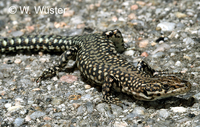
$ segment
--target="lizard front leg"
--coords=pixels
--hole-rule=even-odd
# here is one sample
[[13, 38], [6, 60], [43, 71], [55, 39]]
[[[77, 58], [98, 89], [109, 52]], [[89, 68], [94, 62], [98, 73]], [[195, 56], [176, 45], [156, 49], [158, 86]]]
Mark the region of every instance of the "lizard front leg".
[[72, 47], [66, 51], [60, 56], [58, 64], [53, 66], [54, 67], [49, 68], [42, 73], [42, 75], [35, 81], [38, 83], [42, 80], [48, 78], [48, 77], [52, 77], [56, 75], [57, 76], [58, 76], [58, 72], [62, 70], [66, 65], [70, 59], [75, 59], [76, 55], [78, 51], [78, 49], [75, 45], [74, 47]]

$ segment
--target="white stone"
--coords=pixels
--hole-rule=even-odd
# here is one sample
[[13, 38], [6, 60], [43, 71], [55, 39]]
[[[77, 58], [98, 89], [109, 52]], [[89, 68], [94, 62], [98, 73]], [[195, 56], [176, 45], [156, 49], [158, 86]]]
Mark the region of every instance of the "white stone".
[[134, 52], [133, 50], [127, 50], [129, 51], [125, 51], [125, 55], [132, 56], [133, 56]]
[[187, 108], [181, 107], [171, 107], [171, 110], [174, 112], [182, 113], [187, 111]]
[[159, 113], [158, 111], [159, 116], [163, 118], [167, 118], [170, 114], [169, 113], [166, 109], [160, 109]]
[[181, 66], [181, 62], [179, 61], [178, 61], [174, 64], [177, 66]]
[[12, 106], [11, 103], [7, 103], [4, 105], [6, 109], [7, 108], [8, 108]]
[[10, 112], [13, 112], [18, 110], [24, 107], [25, 106], [18, 105], [17, 106], [13, 106], [8, 108], [9, 113]]
[[158, 24], [157, 27], [160, 27], [162, 31], [173, 31], [175, 27], [175, 23], [169, 22], [162, 22]]

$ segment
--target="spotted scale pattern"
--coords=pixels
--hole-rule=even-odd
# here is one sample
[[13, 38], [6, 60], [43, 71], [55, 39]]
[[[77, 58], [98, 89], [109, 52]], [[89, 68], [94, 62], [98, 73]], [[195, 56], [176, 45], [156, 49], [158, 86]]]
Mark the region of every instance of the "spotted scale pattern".
[[108, 103], [112, 103], [119, 102], [118, 98], [113, 98], [111, 92], [114, 88], [114, 90], [123, 92], [131, 95], [135, 98], [141, 100], [150, 101], [180, 94], [188, 92], [191, 88], [191, 84], [187, 81], [174, 76], [167, 76], [153, 75], [157, 71], [153, 69], [147, 64], [143, 61], [139, 62], [137, 67], [135, 67], [129, 63], [119, 54], [125, 51], [123, 38], [119, 30], [115, 29], [115, 30], [106, 31], [102, 33], [82, 35], [80, 36], [65, 37], [57, 35], [50, 35], [46, 36], [42, 35], [30, 36], [25, 36], [14, 38], [8, 38], [0, 39], [0, 52], [3, 53], [10, 52], [10, 51], [14, 52], [18, 50], [33, 50], [37, 51], [42, 50], [52, 52], [58, 51], [59, 52], [64, 52], [60, 57], [58, 64], [57, 64], [43, 72], [41, 76], [36, 80], [38, 83], [45, 78], [54, 76], [65, 67], [69, 60], [71, 59], [76, 61], [76, 65], [79, 69], [83, 77], [85, 78], [93, 84], [102, 86], [103, 99]]

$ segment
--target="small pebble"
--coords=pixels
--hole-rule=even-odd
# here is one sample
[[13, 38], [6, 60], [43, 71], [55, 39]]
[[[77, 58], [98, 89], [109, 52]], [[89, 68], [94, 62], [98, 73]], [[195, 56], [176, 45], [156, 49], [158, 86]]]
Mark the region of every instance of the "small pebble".
[[12, 104], [11, 103], [7, 103], [4, 105], [6, 109], [7, 108], [8, 108], [12, 106]]
[[8, 111], [10, 112], [14, 112], [19, 110], [23, 108], [24, 108], [24, 106], [18, 105], [16, 106], [8, 107]]
[[58, 81], [58, 77], [56, 76], [51, 79], [54, 81]]
[[151, 45], [154, 46], [158, 44], [156, 42], [152, 42]]
[[75, 12], [72, 10], [67, 10], [69, 11], [65, 11], [63, 14], [63, 17], [69, 17], [73, 16]]
[[158, 113], [159, 116], [165, 119], [168, 117], [169, 117], [170, 114], [169, 113], [166, 109], [160, 109]]
[[143, 40], [139, 42], [139, 46], [140, 48], [144, 48], [148, 45], [149, 41], [150, 40], [146, 39], [144, 40]]
[[112, 111], [114, 115], [119, 116], [121, 114], [122, 110], [122, 108], [116, 105], [111, 105]]
[[38, 88], [35, 88], [31, 91], [40, 91], [42, 89]]
[[[2, 79], [4, 77], [2, 72], [0, 72], [0, 79]], [[0, 95], [3, 95], [3, 92], [2, 94], [0, 90]]]
[[82, 105], [78, 107], [77, 111], [77, 115], [79, 115], [83, 114], [86, 110], [85, 106]]
[[160, 45], [151, 53], [154, 54], [158, 52], [164, 51], [170, 49], [170, 45], [164, 43]]
[[52, 120], [53, 119], [47, 116], [46, 115], [43, 119], [46, 121]]
[[49, 62], [49, 58], [44, 57], [46, 58], [41, 58], [39, 59], [42, 63]]
[[[183, 29], [185, 26], [186, 25], [180, 22], [176, 24], [176, 28], [179, 29]], [[175, 37], [177, 39], [179, 35], [178, 32]], [[175, 32], [175, 31], [174, 30], [174, 32]]]
[[77, 100], [82, 97], [81, 96], [81, 95], [71, 95], [67, 98], [70, 100]]
[[33, 25], [31, 26], [26, 26], [26, 30], [29, 32], [31, 32], [35, 30], [35, 26]]
[[10, 58], [5, 58], [4, 57], [3, 62], [6, 63], [11, 60], [12, 61]]
[[130, 20], [137, 19], [137, 15], [136, 17], [135, 13], [132, 13], [128, 15], [128, 17]]
[[174, 112], [182, 113], [187, 111], [187, 108], [181, 107], [171, 107], [171, 110]]
[[62, 113], [60, 112], [55, 112], [53, 115], [53, 117], [62, 117]]
[[86, 94], [82, 96], [81, 99], [84, 100], [92, 100], [91, 94]]
[[73, 82], [77, 81], [78, 77], [73, 75], [65, 75], [61, 77], [60, 80], [61, 81], [69, 83], [73, 83]]
[[[175, 37], [177, 39], [177, 37], [179, 36], [177, 33], [178, 32], [172, 31], [172, 33], [168, 36], [169, 39], [171, 39]], [[178, 35], [178, 36], [177, 35]], [[175, 36], [176, 36], [176, 37]]]
[[138, 9], [138, 5], [135, 4], [131, 6], [131, 10], [137, 10]]
[[24, 102], [24, 100], [23, 99], [18, 97], [18, 98], [15, 99], [15, 103], [18, 102]]
[[77, 103], [73, 103], [73, 105], [76, 109], [77, 108], [82, 104]]
[[172, 57], [176, 55], [176, 54], [172, 52], [170, 55]]
[[85, 85], [85, 89], [90, 89], [91, 87], [91, 85]]
[[115, 16], [113, 16], [112, 19], [113, 22], [115, 22], [119, 19]]
[[4, 96], [6, 93], [6, 91], [0, 91], [0, 95]]
[[145, 113], [145, 108], [143, 107], [135, 107], [132, 112], [135, 116], [143, 116]]
[[[72, 23], [77, 25], [78, 24], [84, 23], [83, 22], [83, 18], [82, 20], [83, 17], [79, 15], [80, 16], [74, 16], [70, 19]], [[80, 35], [79, 31], [80, 33], [82, 30], [80, 29], [78, 30], [77, 28], [72, 35], [71, 33], [70, 36], [76, 35]]]
[[147, 4], [145, 2], [141, 1], [139, 1], [135, 2], [141, 6], [145, 6]]
[[63, 99], [59, 97], [56, 97], [52, 99], [51, 104], [54, 105], [60, 105], [63, 101]]
[[39, 56], [43, 56], [43, 52], [38, 52]]
[[15, 32], [11, 32], [12, 36], [18, 37], [16, 36], [22, 36], [24, 33], [21, 31], [13, 31]]
[[15, 126], [19, 127], [20, 126], [21, 126], [24, 121], [25, 120], [19, 117], [17, 118], [16, 118], [14, 122]]
[[153, 58], [160, 58], [164, 56], [166, 54], [162, 52], [158, 52], [152, 55]]
[[58, 22], [60, 23], [56, 22], [54, 24], [55, 28], [62, 28], [67, 25], [67, 24], [63, 22]]
[[86, 106], [87, 110], [88, 113], [92, 113], [94, 109], [93, 103], [89, 102], [86, 102]]
[[125, 127], [129, 125], [124, 121], [122, 122], [115, 121], [114, 126], [115, 127]]
[[182, 57], [188, 60], [190, 60], [192, 59], [188, 56], [184, 56]]
[[17, 59], [13, 62], [16, 64], [19, 64], [23, 61], [21, 59]]
[[182, 65], [180, 61], [177, 61], [175, 64], [175, 66], [181, 66]]
[[31, 119], [34, 120], [37, 118], [41, 117], [47, 114], [45, 112], [37, 111], [35, 112], [33, 112], [30, 116]]
[[28, 114], [25, 118], [25, 121], [30, 121], [31, 119], [31, 118]]
[[99, 112], [104, 113], [106, 111], [105, 108], [106, 106], [108, 109], [108, 104], [102, 103], [101, 103], [97, 105], [96, 108]]
[[183, 18], [187, 17], [187, 15], [183, 13], [179, 12], [176, 12], [175, 14], [177, 18]]
[[134, 52], [133, 50], [128, 50], [127, 52], [126, 50], [124, 54], [128, 56], [133, 56]]
[[192, 38], [188, 37], [186, 38], [184, 38], [183, 41], [186, 45], [194, 45], [195, 43], [195, 42]]
[[198, 93], [193, 96], [193, 97], [198, 100], [200, 100], [200, 93]]
[[157, 27], [158, 27], [163, 31], [173, 31], [175, 27], [175, 23], [169, 22], [162, 22], [158, 24]]
[[148, 53], [147, 52], [143, 52], [141, 55], [141, 56], [146, 57], [148, 56]]

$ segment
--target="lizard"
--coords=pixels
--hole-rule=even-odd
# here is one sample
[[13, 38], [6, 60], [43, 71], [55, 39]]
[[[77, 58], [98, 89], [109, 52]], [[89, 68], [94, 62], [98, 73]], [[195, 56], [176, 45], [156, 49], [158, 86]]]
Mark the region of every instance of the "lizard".
[[76, 61], [76, 66], [80, 71], [82, 76], [91, 82], [92, 84], [99, 85], [102, 87], [103, 100], [108, 103], [112, 103], [119, 102], [119, 99], [117, 97], [113, 97], [112, 93], [111, 93], [113, 89], [131, 95], [138, 100], [151, 101], [181, 94], [188, 92], [191, 88], [191, 82], [179, 78], [175, 76], [165, 76], [155, 75], [156, 70], [152, 69], [146, 62], [142, 61], [139, 62], [137, 67], [134, 66], [121, 56], [120, 53], [123, 53], [126, 49], [124, 45], [123, 37], [121, 33], [118, 29], [113, 29], [115, 30], [110, 30], [99, 33], [88, 34], [72, 36], [48, 35], [33, 35], [23, 36], [17, 37], [5, 38], [0, 39], [0, 53], [17, 52], [15, 51], [22, 50], [44, 51], [53, 52], [58, 51], [63, 52], [59, 59], [58, 63], [44, 71], [36, 80], [37, 83], [39, 83], [44, 79], [55, 76], [65, 67], [69, 60], [73, 60]]

